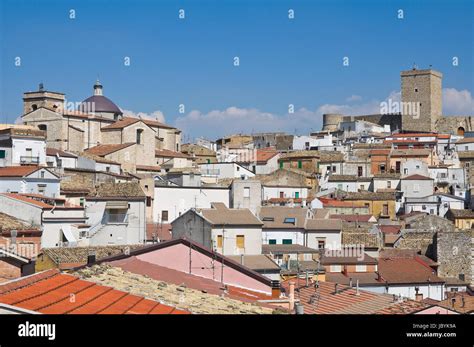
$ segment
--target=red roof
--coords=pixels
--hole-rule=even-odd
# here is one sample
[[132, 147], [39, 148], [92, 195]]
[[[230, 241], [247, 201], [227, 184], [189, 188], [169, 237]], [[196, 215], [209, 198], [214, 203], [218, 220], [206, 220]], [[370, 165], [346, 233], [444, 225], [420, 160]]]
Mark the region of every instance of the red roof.
[[[204, 291], [209, 294], [220, 295], [224, 294], [222, 283], [217, 281], [168, 268], [140, 260], [134, 256], [110, 262], [110, 265], [122, 268], [124, 271], [147, 276], [153, 279], [158, 280], [177, 285], [183, 284], [187, 287], [192, 289]], [[263, 293], [233, 286], [227, 285], [228, 292], [227, 297], [242, 301], [251, 302], [259, 300], [271, 299], [271, 295], [267, 295]]]
[[128, 147], [132, 145], [134, 145], [134, 143], [126, 143], [122, 144], [109, 144], [99, 145], [88, 149], [84, 152], [99, 156], [104, 156], [113, 153], [117, 151]]
[[410, 258], [385, 258], [379, 257], [378, 270], [383, 281], [393, 284], [414, 284], [431, 282], [432, 283], [440, 283], [445, 282], [435, 274], [433, 269], [422, 259], [417, 256]]
[[381, 231], [385, 234], [397, 234], [400, 232], [401, 226], [399, 225], [380, 225], [379, 227]]
[[[0, 285], [0, 302], [25, 309], [47, 314], [180, 314], [188, 312], [147, 299], [92, 282], [84, 280], [69, 274], [63, 274], [55, 269], [39, 273], [14, 281]], [[73, 294], [75, 300], [71, 300]]]
[[11, 167], [6, 167], [0, 168], [0, 177], [22, 177], [27, 176], [36, 171], [40, 169], [40, 167], [38, 166], [9, 166]]
[[1, 194], [10, 198], [22, 201], [27, 203], [32, 204], [38, 207], [43, 208], [52, 208], [55, 206], [47, 204], [41, 201], [30, 198], [26, 196], [20, 194], [10, 193], [3, 193]]
[[179, 158], [193, 158], [181, 152], [177, 152], [165, 149], [161, 149], [163, 150], [156, 150], [155, 153], [155, 157], [160, 157]]
[[171, 228], [171, 224], [163, 224], [151, 223], [147, 223], [146, 228], [146, 232], [147, 240], [157, 240], [161, 242], [166, 241], [168, 241], [172, 239]]

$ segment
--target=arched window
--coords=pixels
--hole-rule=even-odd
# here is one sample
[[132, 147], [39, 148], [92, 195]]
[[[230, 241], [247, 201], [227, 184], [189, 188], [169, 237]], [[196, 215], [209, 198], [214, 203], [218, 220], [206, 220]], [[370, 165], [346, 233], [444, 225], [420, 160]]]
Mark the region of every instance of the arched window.
[[457, 135], [462, 136], [464, 136], [465, 130], [463, 127], [459, 127], [457, 130]]
[[136, 134], [136, 142], [137, 144], [141, 144], [142, 142], [142, 137], [143, 129], [137, 129]]
[[36, 104], [32, 104], [31, 107], [33, 111], [37, 109], [37, 105]]

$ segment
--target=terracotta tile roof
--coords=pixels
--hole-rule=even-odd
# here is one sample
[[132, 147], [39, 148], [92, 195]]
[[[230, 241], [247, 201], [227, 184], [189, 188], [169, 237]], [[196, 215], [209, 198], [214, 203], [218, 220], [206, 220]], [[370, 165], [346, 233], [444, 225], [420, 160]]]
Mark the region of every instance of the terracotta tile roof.
[[140, 165], [136, 165], [136, 169], [139, 171], [149, 171], [156, 172], [161, 171], [161, 167], [160, 166], [156, 166]]
[[401, 226], [399, 225], [379, 225], [379, 229], [385, 234], [397, 234], [400, 232], [401, 228]]
[[353, 175], [330, 175], [328, 179], [329, 182], [355, 182], [357, 181], [357, 177]]
[[[56, 270], [49, 270], [19, 280], [0, 285], [0, 302], [14, 306], [46, 314], [166, 314], [189, 313], [161, 303], [101, 285], [70, 275], [60, 273]], [[71, 300], [71, 295], [74, 295], [75, 300]]]
[[306, 222], [305, 229], [308, 230], [315, 230], [319, 231], [330, 230], [340, 232], [342, 229], [342, 221], [337, 219], [308, 219]]
[[396, 196], [395, 192], [378, 192], [375, 194], [372, 192], [365, 191], [361, 191], [359, 192], [345, 192], [343, 198], [345, 200], [351, 200], [349, 201], [356, 200], [378, 201], [392, 200], [396, 200]]
[[391, 154], [389, 155], [392, 157], [426, 157], [428, 156], [433, 152], [429, 149], [398, 149], [396, 150], [392, 150]]
[[41, 252], [49, 257], [56, 265], [67, 264], [74, 264], [73, 268], [87, 263], [89, 254], [95, 254], [96, 260], [98, 260], [112, 256], [121, 254], [145, 247], [142, 243], [138, 245], [120, 245], [100, 246], [78, 247], [65, 247], [43, 248]]
[[373, 178], [376, 179], [400, 179], [400, 173], [376, 173]]
[[160, 149], [162, 150], [156, 150], [155, 153], [155, 157], [177, 158], [187, 158], [191, 159], [192, 157], [186, 154], [179, 152], [169, 150], [165, 149]]
[[160, 301], [168, 305], [199, 314], [240, 314], [271, 313], [274, 309], [263, 307], [255, 301], [261, 299], [269, 299], [269, 296], [240, 288], [228, 286], [227, 294], [219, 282], [160, 266], [140, 260], [135, 257], [129, 257], [124, 259], [115, 260], [102, 265], [82, 269], [75, 273], [85, 279], [136, 295], [143, 295], [151, 299]]
[[342, 245], [363, 245], [367, 248], [378, 248], [380, 245], [378, 240], [377, 235], [364, 232], [357, 233], [355, 232], [342, 232]]
[[320, 260], [322, 265], [353, 265], [357, 264], [376, 265], [378, 260], [370, 256], [365, 253], [361, 259], [357, 256], [326, 256], [323, 251]]
[[13, 166], [0, 168], [0, 177], [22, 177], [27, 176], [40, 169], [42, 167], [36, 166], [32, 166], [26, 165], [28, 166]]
[[85, 153], [87, 153], [99, 156], [104, 156], [115, 152], [128, 147], [134, 145], [134, 143], [126, 143], [122, 144], [105, 144], [92, 147], [86, 150]]
[[14, 217], [4, 213], [0, 213], [0, 233], [1, 235], [4, 231], [15, 230], [19, 231], [20, 230], [41, 230], [36, 227], [34, 227], [31, 225]]
[[77, 156], [75, 154], [63, 151], [58, 149], [52, 148], [46, 148], [46, 155], [49, 156], [55, 156], [57, 155], [61, 157], [77, 158]]
[[99, 185], [95, 187], [95, 191], [91, 192], [88, 196], [88, 198], [125, 198], [123, 199], [132, 198], [145, 198], [146, 196], [141, 187], [139, 182], [122, 182], [118, 183], [112, 182], [107, 182]]
[[172, 239], [171, 226], [171, 224], [149, 223], [147, 223], [146, 228], [146, 232], [147, 240], [150, 241], [158, 241], [162, 242], [164, 241], [168, 241]]
[[117, 121], [114, 123], [107, 126], [101, 128], [102, 131], [115, 130], [123, 129], [124, 128], [136, 123], [140, 121], [147, 125], [151, 127], [157, 127], [161, 128], [174, 129], [174, 128], [170, 126], [160, 122], [154, 120], [142, 118], [128, 117], [123, 117], [122, 119]]
[[29, 198], [23, 195], [11, 193], [2, 193], [2, 195], [9, 197], [9, 198], [18, 200], [27, 203], [34, 205], [43, 209], [48, 208], [52, 208], [55, 206], [47, 204], [41, 201], [39, 201], [35, 199]]
[[435, 283], [444, 283], [444, 281], [435, 274], [433, 269], [415, 257], [413, 258], [379, 258], [378, 270], [383, 280], [391, 284], [428, 283], [428, 282]]
[[470, 209], [451, 209], [447, 212], [455, 218], [474, 218], [474, 211]]
[[201, 215], [208, 221], [215, 226], [222, 225], [243, 225], [260, 226], [264, 224], [248, 209], [231, 209], [222, 204], [212, 203], [210, 204], [214, 206], [213, 208], [203, 209], [198, 210]]
[[[362, 290], [357, 294], [356, 289], [337, 284], [338, 293], [335, 292], [336, 287], [335, 283], [324, 282], [319, 281], [317, 290], [314, 282], [310, 280], [310, 285], [306, 286], [305, 280], [300, 279], [300, 288], [297, 292], [298, 285], [295, 285], [295, 298], [300, 300], [300, 304], [304, 305], [304, 314], [373, 314], [394, 304], [392, 295], [374, 293]], [[296, 280], [292, 279], [283, 282], [282, 285], [288, 294], [289, 282], [292, 281], [296, 283]]]
[[439, 306], [462, 313], [474, 313], [474, 297], [465, 292], [450, 292], [448, 298], [438, 303]]
[[239, 255], [233, 256], [228, 256], [228, 258], [234, 261], [255, 271], [260, 272], [267, 270], [280, 271], [280, 266], [271, 259], [266, 255], [262, 254], [256, 255], [243, 255], [243, 257]]

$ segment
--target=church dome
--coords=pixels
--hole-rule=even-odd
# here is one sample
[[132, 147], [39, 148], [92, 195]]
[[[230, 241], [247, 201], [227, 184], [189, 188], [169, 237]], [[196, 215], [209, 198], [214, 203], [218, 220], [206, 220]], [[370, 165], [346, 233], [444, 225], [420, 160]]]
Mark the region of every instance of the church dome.
[[121, 115], [123, 113], [118, 106], [108, 98], [102, 95], [102, 86], [98, 80], [94, 85], [94, 95], [84, 100], [79, 106], [79, 110], [83, 112], [95, 113], [99, 113], [103, 112], [117, 114]]

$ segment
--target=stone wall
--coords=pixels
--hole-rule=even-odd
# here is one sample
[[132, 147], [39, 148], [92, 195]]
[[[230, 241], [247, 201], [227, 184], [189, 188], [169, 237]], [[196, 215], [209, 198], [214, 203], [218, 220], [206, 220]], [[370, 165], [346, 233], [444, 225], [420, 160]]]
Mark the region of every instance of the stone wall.
[[437, 255], [436, 259], [439, 264], [438, 271], [438, 276], [442, 277], [455, 278], [459, 279], [459, 274], [464, 274], [466, 283], [473, 283], [472, 268], [471, 269], [472, 258], [471, 254], [472, 250], [471, 236], [472, 230], [459, 230], [452, 232], [446, 232], [442, 231], [437, 233]]

